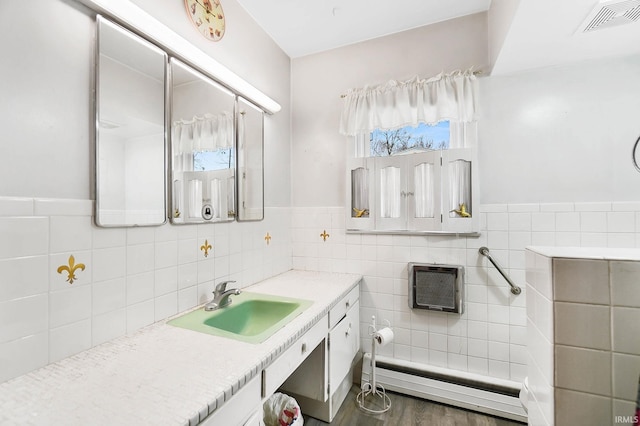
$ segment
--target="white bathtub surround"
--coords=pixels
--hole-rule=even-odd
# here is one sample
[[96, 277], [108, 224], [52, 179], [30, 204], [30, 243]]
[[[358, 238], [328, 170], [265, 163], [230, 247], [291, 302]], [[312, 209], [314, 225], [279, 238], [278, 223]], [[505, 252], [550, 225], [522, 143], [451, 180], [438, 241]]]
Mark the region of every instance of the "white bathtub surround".
[[350, 274], [338, 274], [290, 271], [251, 286], [247, 291], [313, 300], [314, 304], [264, 342], [256, 345], [205, 334], [167, 325], [163, 321], [144, 328], [132, 335], [121, 337], [9, 381], [0, 385], [0, 424], [41, 424], [58, 425], [103, 423], [114, 424], [168, 424], [185, 425], [197, 423], [221, 406], [306, 331], [328, 312], [330, 308], [358, 284], [361, 276]]
[[595, 424], [622, 424], [633, 418], [636, 403], [638, 380], [640, 373], [640, 338], [636, 329], [640, 321], [640, 295], [637, 277], [640, 272], [640, 249], [531, 247], [526, 253], [528, 298], [527, 304], [529, 377], [529, 422], [536, 425]]
[[[238, 286], [243, 287], [291, 269], [290, 216], [288, 208], [266, 208], [264, 221], [258, 222], [149, 227], [141, 228], [97, 228], [92, 223], [93, 202], [89, 200], [73, 200], [0, 197], [0, 294], [0, 383], [120, 336], [133, 333], [142, 327], [193, 307], [210, 299], [215, 284], [224, 279], [236, 280]], [[70, 285], [66, 273], [60, 274], [56, 271], [59, 266], [68, 264], [70, 255], [85, 266], [85, 271], [76, 270], [76, 280]], [[206, 239], [212, 246], [206, 258], [200, 248]], [[272, 237], [268, 246], [263, 237], [268, 231]]]
[[[480, 237], [345, 234], [344, 208], [294, 208], [292, 213], [293, 265], [297, 269], [358, 273], [364, 276], [361, 300], [361, 334], [365, 348], [368, 343], [366, 330], [372, 315], [391, 321], [396, 337], [394, 342], [382, 349], [383, 356], [510, 380], [521, 383], [527, 374], [527, 331], [526, 306], [528, 295], [525, 286], [525, 247], [532, 245], [588, 247], [640, 247], [640, 203], [633, 202], [567, 203], [541, 204], [486, 204], [480, 206]], [[408, 309], [407, 296], [407, 262], [432, 262], [464, 265], [466, 277], [466, 298], [465, 313], [461, 315]], [[495, 269], [477, 250], [485, 245], [516, 284], [523, 288], [523, 294], [516, 296], [510, 293], [508, 285]], [[319, 235], [324, 228], [331, 236], [325, 243]]]

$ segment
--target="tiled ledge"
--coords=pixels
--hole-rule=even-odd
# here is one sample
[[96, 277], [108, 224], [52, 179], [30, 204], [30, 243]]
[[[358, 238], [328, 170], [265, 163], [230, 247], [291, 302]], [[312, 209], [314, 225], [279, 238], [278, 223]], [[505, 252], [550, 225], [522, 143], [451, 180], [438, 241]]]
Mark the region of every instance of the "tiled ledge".
[[46, 216], [92, 216], [94, 200], [70, 199], [27, 198], [27, 197], [0, 197], [0, 217]]
[[612, 260], [621, 260], [640, 261], [640, 249], [636, 248], [611, 248], [589, 247], [545, 247], [533, 246], [528, 248], [529, 250], [543, 255], [550, 258], [562, 258], [585, 259]]
[[163, 321], [142, 329], [133, 335], [116, 339], [0, 385], [0, 424], [46, 424], [53, 425], [90, 424], [96, 419], [109, 419], [110, 424], [196, 424], [217, 409], [324, 316], [345, 295], [360, 281], [360, 275], [294, 271], [290, 271], [252, 286], [246, 290], [276, 295], [285, 295], [315, 301], [312, 306], [262, 344], [255, 345], [169, 326]]

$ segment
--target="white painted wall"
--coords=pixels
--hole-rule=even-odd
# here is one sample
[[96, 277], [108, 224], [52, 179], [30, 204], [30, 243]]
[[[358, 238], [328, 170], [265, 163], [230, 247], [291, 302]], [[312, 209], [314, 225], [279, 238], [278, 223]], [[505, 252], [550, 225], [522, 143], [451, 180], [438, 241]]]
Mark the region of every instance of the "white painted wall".
[[480, 78], [480, 119], [479, 123], [480, 203], [579, 202], [640, 201], [640, 174], [636, 172], [631, 163], [631, 148], [640, 134], [637, 115], [640, 110], [640, 82], [637, 77], [640, 73], [640, 56], [584, 62], [568, 66], [552, 67], [505, 76]]
[[255, 22], [236, 0], [223, 1], [223, 7], [226, 17], [226, 31], [221, 41], [213, 42], [200, 35], [187, 16], [183, 1], [165, 2], [159, 8], [156, 0], [130, 0], [181, 36], [243, 78], [282, 105], [282, 110], [273, 116], [265, 115], [265, 206], [290, 206], [290, 186], [291, 176], [289, 167], [290, 159], [290, 59]]
[[[93, 119], [92, 92], [95, 29], [93, 13], [72, 0], [37, 0], [33, 2], [0, 1], [0, 44], [4, 59], [0, 68], [0, 114], [3, 132], [0, 148], [0, 377], [1, 382], [125, 334], [209, 300], [216, 283], [224, 279], [236, 280], [240, 288], [291, 269], [290, 202], [290, 98], [289, 59], [233, 0], [224, 1], [229, 32], [218, 44], [210, 43], [191, 28], [180, 2], [163, 2], [169, 12], [158, 17], [169, 23], [184, 23], [189, 33], [183, 36], [207, 49], [209, 54], [278, 101], [283, 111], [266, 119], [265, 132], [266, 167], [265, 178], [267, 208], [262, 222], [104, 229], [93, 226]], [[86, 269], [76, 271], [76, 280], [70, 285], [65, 274], [57, 273], [57, 267], [69, 264], [70, 255]], [[206, 257], [202, 248], [206, 240], [212, 246]], [[263, 239], [268, 231], [272, 238], [269, 244]], [[148, 2], [155, 13], [157, 2]], [[25, 26], [24, 15], [31, 19]], [[174, 11], [170, 4], [180, 5]]]
[[[387, 356], [518, 381], [526, 376], [526, 290], [519, 296], [510, 295], [506, 282], [477, 250], [486, 245], [516, 283], [525, 286], [524, 250], [527, 245], [602, 247], [639, 247], [637, 219], [640, 209], [640, 176], [630, 164], [631, 149], [640, 132], [635, 116], [640, 109], [640, 84], [635, 78], [640, 70], [640, 57], [609, 59], [497, 77], [480, 77], [479, 165], [481, 237], [345, 235], [344, 210], [346, 142], [337, 132], [342, 104], [338, 97], [349, 88], [382, 83], [390, 79], [402, 80], [417, 74], [424, 77], [473, 65], [483, 68], [488, 60], [486, 14], [480, 14], [293, 60], [292, 86], [293, 90], [293, 265], [300, 269], [358, 273], [364, 274], [361, 298], [361, 328], [364, 350], [370, 344], [366, 331], [371, 315], [389, 320], [396, 331], [396, 341], [382, 350]], [[464, 264], [467, 288], [466, 313], [460, 315], [410, 310], [407, 303], [407, 263], [411, 262]], [[325, 242], [319, 236], [325, 230], [331, 235]]]
[[[0, 195], [73, 198], [90, 199], [91, 187], [90, 147], [92, 118], [89, 113], [91, 105], [94, 24], [90, 15], [83, 7], [71, 2], [40, 0], [27, 3], [8, 1], [0, 1], [0, 37], [3, 55], [0, 77], [2, 140], [0, 144], [0, 156], [3, 160], [0, 170]], [[31, 24], [26, 24], [22, 16], [31, 16]]]
[[488, 62], [487, 45], [487, 24], [486, 13], [481, 13], [376, 39], [313, 55], [292, 60], [292, 169], [293, 205], [298, 206], [335, 206], [344, 204], [345, 190], [344, 180], [347, 138], [337, 133], [343, 101], [339, 96], [349, 89], [379, 84], [392, 80], [406, 80], [417, 75], [424, 77], [435, 75], [441, 72], [472, 67], [485, 68]]
[[491, 67], [495, 64], [507, 36], [517, 10], [520, 5], [521, 0], [492, 0], [488, 13], [488, 36], [489, 52]]
[[[24, 5], [10, 0], [0, 3], [0, 37], [2, 41], [4, 66], [0, 68], [0, 91], [3, 95], [0, 111], [3, 121], [3, 140], [13, 142], [0, 144], [0, 158], [13, 158], [0, 169], [0, 195], [87, 199], [93, 197], [91, 160], [92, 156], [92, 89], [94, 24], [92, 11], [73, 1], [53, 1], [37, 0]], [[167, 2], [166, 7], [158, 8], [156, 2], [139, 0], [138, 4], [159, 20], [281, 104], [284, 110], [265, 119], [265, 198], [267, 206], [288, 206], [290, 202], [290, 168], [286, 166], [290, 161], [290, 66], [289, 59], [240, 6], [235, 0], [227, 0], [224, 5], [227, 16], [227, 31], [223, 39], [216, 43], [207, 40], [196, 31], [188, 19], [182, 2]], [[25, 25], [15, 18], [27, 14], [36, 18], [31, 25]]]

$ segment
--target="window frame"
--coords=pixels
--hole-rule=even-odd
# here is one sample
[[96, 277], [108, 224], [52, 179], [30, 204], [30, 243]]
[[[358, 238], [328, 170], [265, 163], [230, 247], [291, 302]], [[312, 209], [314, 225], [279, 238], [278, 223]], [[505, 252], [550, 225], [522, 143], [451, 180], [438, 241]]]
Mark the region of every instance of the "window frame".
[[[422, 234], [470, 235], [475, 236], [479, 235], [480, 215], [478, 201], [479, 194], [476, 139], [476, 123], [449, 123], [453, 125], [450, 129], [452, 140], [447, 150], [435, 150], [415, 153], [375, 157], [370, 156], [370, 148], [366, 143], [369, 135], [363, 134], [353, 137], [349, 137], [346, 173], [346, 195], [345, 200], [347, 233], [401, 234], [424, 235]], [[459, 159], [471, 162], [470, 178], [471, 202], [472, 215], [468, 218], [449, 216], [450, 199], [449, 186], [451, 173], [450, 163]], [[400, 218], [380, 218], [380, 169], [387, 165], [395, 165], [401, 167], [401, 190], [406, 194], [401, 201], [401, 209], [402, 213]], [[434, 163], [434, 218], [416, 218], [411, 212], [415, 212], [414, 185], [414, 166], [424, 162]], [[368, 200], [370, 209], [368, 217], [355, 217], [352, 213], [352, 170], [360, 166], [367, 170]], [[463, 147], [451, 148], [454, 143]]]

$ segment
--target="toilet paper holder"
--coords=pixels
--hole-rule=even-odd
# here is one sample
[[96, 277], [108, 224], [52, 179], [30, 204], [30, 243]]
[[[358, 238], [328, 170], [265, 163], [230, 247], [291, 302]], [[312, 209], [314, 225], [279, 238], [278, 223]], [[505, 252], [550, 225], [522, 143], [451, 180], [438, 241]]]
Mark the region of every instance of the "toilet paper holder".
[[[364, 411], [373, 414], [382, 414], [389, 410], [391, 406], [391, 399], [386, 395], [386, 391], [382, 385], [376, 383], [376, 360], [375, 356], [376, 350], [376, 346], [383, 346], [392, 341], [393, 341], [393, 333], [390, 328], [390, 322], [385, 320], [386, 326], [381, 329], [377, 328], [375, 316], [372, 316], [372, 323], [369, 327], [369, 334], [372, 338], [371, 357], [371, 368], [370, 381], [361, 385], [361, 392], [357, 395], [356, 399], [360, 408]], [[370, 399], [367, 401], [367, 396]]]

